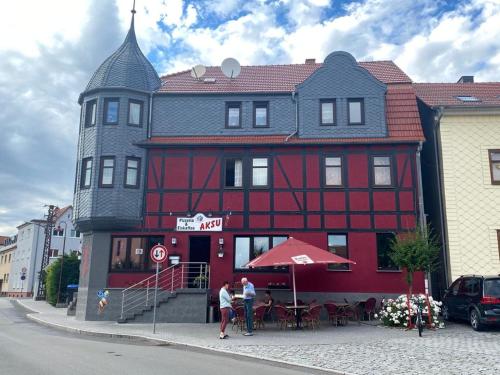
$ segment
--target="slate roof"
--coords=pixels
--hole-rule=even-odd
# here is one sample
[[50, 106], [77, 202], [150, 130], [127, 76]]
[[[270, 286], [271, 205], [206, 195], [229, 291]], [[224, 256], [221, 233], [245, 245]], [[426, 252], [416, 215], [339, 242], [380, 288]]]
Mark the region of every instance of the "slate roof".
[[84, 92], [95, 89], [116, 87], [133, 89], [150, 92], [158, 89], [161, 84], [160, 78], [151, 64], [143, 54], [138, 45], [134, 28], [134, 18], [132, 17], [131, 25], [127, 35], [122, 45], [110, 56], [103, 62], [93, 75]]
[[[413, 84], [416, 91], [417, 95], [423, 102], [432, 107], [444, 106], [457, 107], [500, 107], [500, 82], [491, 82], [489, 83], [417, 83]], [[479, 101], [462, 101], [456, 97], [467, 96], [477, 98]]]
[[[162, 77], [162, 87], [156, 92], [163, 93], [253, 93], [292, 92], [296, 86], [302, 82], [323, 65], [319, 63], [307, 63], [303, 64], [248, 66], [242, 66], [240, 75], [232, 80], [224, 75], [219, 67], [207, 67], [207, 71], [200, 81], [190, 76], [192, 71], [188, 70], [168, 75]], [[371, 62], [359, 62], [358, 64], [367, 70], [380, 81], [388, 84], [411, 83], [411, 79], [398, 67], [391, 61], [375, 61]], [[212, 83], [206, 82], [206, 78], [216, 80]]]

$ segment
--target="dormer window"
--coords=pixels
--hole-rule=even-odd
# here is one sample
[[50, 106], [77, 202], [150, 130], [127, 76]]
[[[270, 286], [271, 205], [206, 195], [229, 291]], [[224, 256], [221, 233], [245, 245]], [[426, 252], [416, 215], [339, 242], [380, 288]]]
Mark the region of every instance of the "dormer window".
[[269, 103], [267, 102], [255, 102], [254, 105], [254, 127], [269, 127], [268, 114]]
[[142, 101], [134, 100], [130, 99], [129, 102], [128, 121], [128, 125], [141, 127], [142, 125], [143, 109], [143, 103]]
[[227, 103], [226, 104], [226, 128], [241, 128], [241, 102], [229, 102]]
[[118, 124], [119, 110], [119, 99], [117, 98], [106, 98], [104, 101], [104, 116], [103, 123], [106, 124]]
[[348, 121], [349, 125], [363, 125], [364, 123], [364, 99], [360, 98], [355, 98], [357, 99], [348, 99]]
[[336, 104], [335, 100], [331, 99], [324, 99], [320, 101], [320, 124], [323, 125], [335, 125], [336, 111]]
[[91, 100], [86, 103], [85, 118], [85, 127], [89, 127], [97, 125], [96, 124], [97, 103], [97, 100]]

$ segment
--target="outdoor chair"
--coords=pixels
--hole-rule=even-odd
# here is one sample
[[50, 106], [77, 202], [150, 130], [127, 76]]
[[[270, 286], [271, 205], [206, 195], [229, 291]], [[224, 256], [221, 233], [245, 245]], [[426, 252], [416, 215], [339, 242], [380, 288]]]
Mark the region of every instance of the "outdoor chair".
[[322, 307], [322, 306], [316, 304], [302, 314], [302, 320], [305, 326], [310, 327], [313, 329], [316, 327], [316, 328], [320, 326], [320, 315]]
[[255, 329], [263, 328], [265, 327], [264, 322], [264, 316], [266, 311], [266, 307], [265, 305], [261, 305], [255, 308], [254, 317], [254, 323]]
[[347, 317], [344, 309], [340, 309], [335, 303], [331, 302], [328, 302], [324, 304], [324, 305], [327, 311], [329, 319], [330, 322], [336, 326], [338, 326], [339, 322], [342, 324], [346, 321]]
[[232, 323], [233, 323], [232, 328], [234, 330], [236, 326], [236, 331], [237, 333], [239, 328], [242, 332], [243, 332], [246, 321], [245, 322], [244, 311], [244, 307], [242, 306], [238, 306], [234, 307], [235, 316]]
[[357, 321], [359, 325], [360, 323], [360, 302], [348, 303], [346, 299], [346, 303], [350, 304], [344, 309], [346, 317], [346, 322], [347, 324], [348, 320], [352, 320]]
[[280, 329], [286, 329], [288, 326], [293, 324], [295, 320], [293, 313], [291, 313], [291, 311], [280, 305], [276, 305], [274, 309], [276, 314], [277, 324]]
[[365, 302], [364, 311], [364, 315], [365, 313], [368, 317], [368, 320], [371, 320], [371, 315], [375, 313], [376, 301], [376, 299], [372, 297]]

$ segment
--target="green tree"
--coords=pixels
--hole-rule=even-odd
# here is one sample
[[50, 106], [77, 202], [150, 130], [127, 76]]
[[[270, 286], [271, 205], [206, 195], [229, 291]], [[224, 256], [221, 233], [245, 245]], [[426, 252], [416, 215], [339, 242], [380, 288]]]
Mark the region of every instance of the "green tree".
[[[79, 280], [79, 273], [80, 261], [75, 253], [71, 255], [64, 255], [63, 263], [61, 258], [58, 259], [47, 268], [45, 277], [47, 302], [54, 306], [57, 304], [58, 291], [60, 294], [59, 301], [65, 301], [67, 293], [66, 288], [68, 284], [77, 284]], [[61, 280], [61, 286], [59, 291], [59, 280]], [[63, 264], [62, 269], [62, 274], [60, 273], [61, 269], [61, 263]]]
[[415, 230], [398, 234], [392, 242], [390, 246], [390, 251], [389, 256], [396, 265], [406, 270], [406, 280], [409, 290], [410, 297], [413, 292], [413, 285], [414, 273], [420, 271], [429, 272], [435, 268], [437, 264], [438, 255], [440, 250], [439, 243], [436, 237], [428, 227], [424, 228], [417, 227]]

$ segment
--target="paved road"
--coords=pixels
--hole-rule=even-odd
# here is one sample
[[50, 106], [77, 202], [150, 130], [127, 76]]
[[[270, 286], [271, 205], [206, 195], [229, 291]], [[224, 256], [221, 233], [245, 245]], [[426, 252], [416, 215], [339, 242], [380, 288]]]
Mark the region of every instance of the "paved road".
[[231, 357], [205, 352], [198, 352], [170, 346], [163, 346], [136, 340], [121, 340], [96, 338], [71, 334], [51, 329], [29, 321], [25, 316], [26, 311], [7, 299], [0, 298], [0, 374], [32, 375], [87, 374], [95, 375], [110, 374], [171, 375], [210, 374], [264, 375], [268, 374], [279, 375], [324, 374], [323, 372], [295, 367], [276, 366], [268, 362], [253, 360], [236, 356]]

